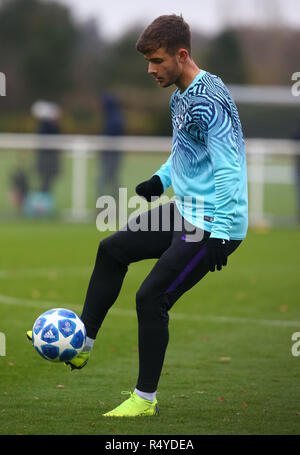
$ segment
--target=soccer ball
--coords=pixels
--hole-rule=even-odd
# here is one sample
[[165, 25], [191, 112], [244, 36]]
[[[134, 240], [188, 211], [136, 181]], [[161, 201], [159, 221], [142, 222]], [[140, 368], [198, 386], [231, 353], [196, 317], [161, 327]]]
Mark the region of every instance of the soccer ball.
[[33, 345], [39, 354], [45, 359], [56, 362], [62, 362], [69, 361], [80, 353], [84, 347], [86, 339], [86, 331], [83, 323], [76, 313], [67, 309], [61, 308], [56, 308], [47, 311], [38, 317], [33, 326], [32, 335], [32, 339]]

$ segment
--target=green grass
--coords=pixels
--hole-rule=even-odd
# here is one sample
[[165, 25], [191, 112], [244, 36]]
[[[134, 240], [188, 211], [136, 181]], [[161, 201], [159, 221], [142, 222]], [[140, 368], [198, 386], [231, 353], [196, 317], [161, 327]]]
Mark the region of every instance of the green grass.
[[300, 330], [299, 299], [299, 258], [296, 246], [299, 242], [299, 230], [250, 231], [246, 240], [230, 258], [228, 267], [221, 272], [210, 273], [196, 286], [179, 300], [170, 314], [170, 340], [159, 386], [160, 417], [155, 418], [123, 419], [104, 419], [102, 413], [118, 405], [123, 398], [119, 391], [134, 389], [138, 371], [137, 326], [135, 311], [135, 293], [154, 263], [150, 260], [131, 265], [127, 275], [119, 298], [105, 320], [96, 342], [88, 367], [71, 373], [66, 366], [45, 361], [35, 352], [25, 338], [25, 334], [39, 314], [51, 307], [65, 306], [80, 313], [94, 262], [98, 243], [107, 233], [99, 233], [93, 225], [71, 225], [48, 222], [3, 223], [0, 228], [1, 249], [0, 268], [0, 331], [6, 335], [6, 356], [0, 357], [0, 434], [16, 435], [103, 434], [107, 435], [160, 434], [298, 434], [300, 425], [300, 358], [291, 355], [292, 333]]

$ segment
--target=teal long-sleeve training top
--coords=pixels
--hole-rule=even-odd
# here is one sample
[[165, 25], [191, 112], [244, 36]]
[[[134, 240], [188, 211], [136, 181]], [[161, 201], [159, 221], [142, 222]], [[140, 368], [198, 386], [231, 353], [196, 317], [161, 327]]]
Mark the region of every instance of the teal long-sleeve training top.
[[155, 174], [159, 176], [165, 190], [172, 185], [174, 191], [176, 205], [183, 218], [193, 225], [211, 232], [211, 237], [217, 238], [241, 240], [246, 237], [248, 225], [248, 210], [247, 171], [244, 140], [241, 123], [236, 106], [228, 89], [220, 78], [206, 71], [201, 70], [187, 89], [182, 94], [178, 88], [173, 92], [170, 102], [173, 132], [172, 152], [169, 158]]

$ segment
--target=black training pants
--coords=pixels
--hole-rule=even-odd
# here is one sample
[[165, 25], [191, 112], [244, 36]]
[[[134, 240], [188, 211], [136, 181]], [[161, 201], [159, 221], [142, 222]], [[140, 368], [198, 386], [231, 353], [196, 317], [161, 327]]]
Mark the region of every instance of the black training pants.
[[[94, 269], [91, 277], [81, 318], [85, 324], [88, 337], [96, 338], [97, 333], [109, 309], [118, 297], [129, 264], [145, 259], [158, 258], [158, 260], [136, 294], [136, 307], [138, 319], [139, 375], [136, 388], [147, 393], [156, 391], [169, 338], [168, 324], [169, 320], [168, 312], [181, 295], [191, 288], [205, 276], [208, 271], [208, 267], [204, 260], [206, 249], [205, 244], [211, 233], [193, 227], [184, 221], [178, 211], [173, 201], [142, 214], [123, 228], [100, 242]], [[242, 240], [229, 240], [228, 255], [232, 253], [240, 244]], [[148, 229], [142, 230], [136, 230], [137, 222], [144, 226], [148, 225]], [[194, 238], [189, 237], [191, 233], [198, 235]]]

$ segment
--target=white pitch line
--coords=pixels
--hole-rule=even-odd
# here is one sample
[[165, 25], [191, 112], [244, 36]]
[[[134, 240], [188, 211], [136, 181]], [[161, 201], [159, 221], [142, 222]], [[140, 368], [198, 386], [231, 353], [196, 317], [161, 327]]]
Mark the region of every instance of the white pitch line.
[[81, 309], [80, 305], [76, 305], [67, 303], [65, 303], [62, 305], [56, 302], [48, 301], [41, 301], [37, 300], [25, 299], [13, 297], [2, 295], [0, 295], [0, 304], [19, 306], [30, 306], [35, 308], [39, 308], [47, 310], [48, 309], [62, 307], [66, 308], [65, 307], [69, 308], [72, 307], [77, 310]]
[[89, 266], [71, 267], [60, 268], [54, 267], [56, 268], [37, 268], [27, 269], [5, 270], [0, 270], [0, 279], [13, 279], [17, 278], [40, 277], [45, 277], [50, 279], [54, 279], [63, 275], [69, 275], [67, 274], [75, 275], [79, 274], [79, 275], [87, 273], [91, 273], [93, 266]]
[[[171, 320], [176, 320], [195, 321], [199, 322], [206, 321], [221, 323], [253, 324], [258, 325], [278, 327], [295, 327], [300, 328], [300, 321], [282, 320], [271, 320], [248, 318], [224, 316], [195, 315], [191, 315], [173, 312], [171, 312], [170, 315]], [[78, 304], [65, 303], [46, 301], [32, 300], [0, 295], [0, 304], [25, 307], [26, 306], [30, 306], [34, 308], [45, 309], [45, 310], [53, 308], [65, 308], [72, 309], [75, 311], [81, 311], [83, 306]], [[109, 311], [109, 313], [116, 316], [136, 317], [136, 312], [133, 310], [114, 308]]]

